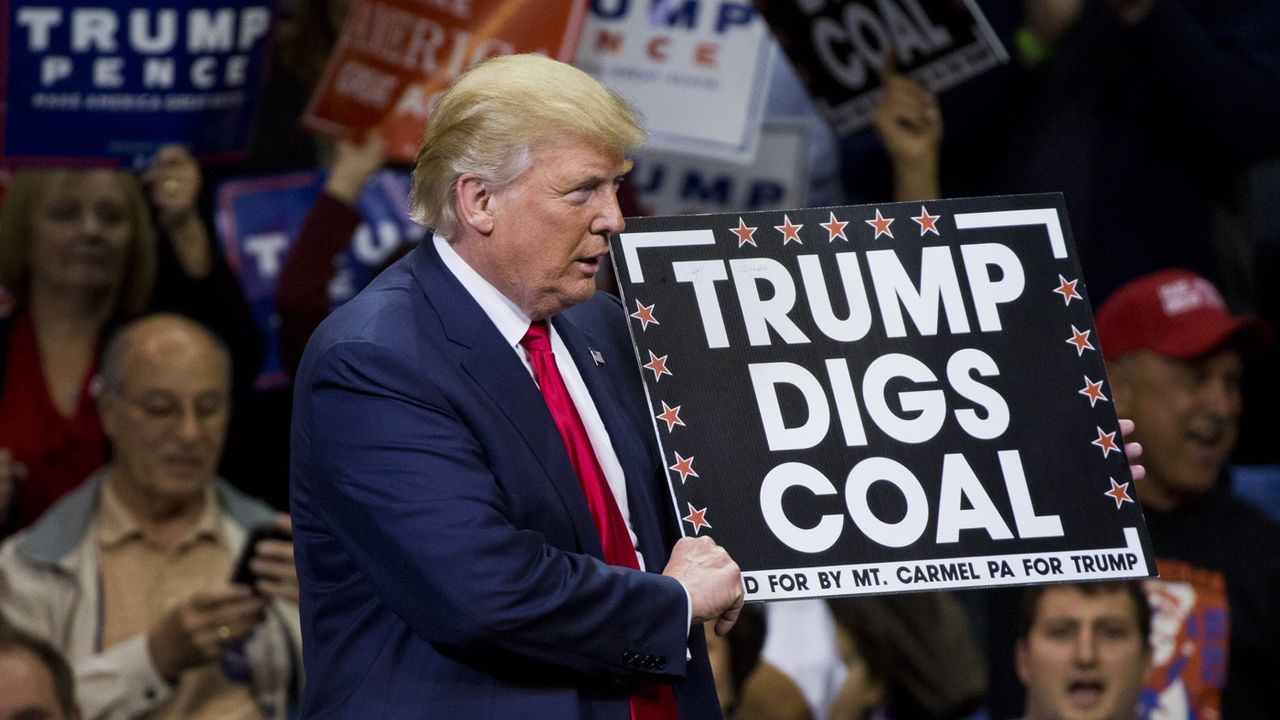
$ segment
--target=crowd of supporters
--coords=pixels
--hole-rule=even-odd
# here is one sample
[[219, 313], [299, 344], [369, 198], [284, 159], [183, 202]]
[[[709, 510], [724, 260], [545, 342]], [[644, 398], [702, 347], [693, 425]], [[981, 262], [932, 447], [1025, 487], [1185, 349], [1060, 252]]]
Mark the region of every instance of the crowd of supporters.
[[[1280, 676], [1280, 528], [1231, 495], [1233, 467], [1261, 479], [1263, 503], [1280, 493], [1280, 453], [1273, 439], [1280, 383], [1268, 375], [1278, 359], [1268, 324], [1280, 321], [1280, 193], [1280, 15], [1263, 0], [993, 0], [979, 3], [1014, 53], [1010, 63], [936, 97], [908, 77], [887, 69], [872, 129], [850, 138], [813, 134], [828, 150], [815, 153], [816, 197], [830, 205], [1035, 192], [1064, 192], [1120, 415], [1135, 418], [1151, 476], [1140, 486], [1162, 580], [1131, 586], [1065, 586], [1027, 593], [1020, 615], [1014, 592], [970, 591], [752, 606], [726, 639], [707, 634], [722, 707], [728, 717], [832, 720], [988, 717], [1274, 717], [1269, 682]], [[237, 163], [202, 166], [184, 146], [166, 146], [141, 170], [67, 168], [14, 169], [0, 198], [0, 640], [0, 695], [19, 671], [43, 717], [286, 717], [303, 679], [288, 515], [289, 388], [256, 386], [265, 341], [213, 228], [215, 186], [232, 178], [324, 168], [326, 181], [281, 266], [274, 317], [283, 368], [293, 372], [310, 335], [329, 311], [334, 262], [363, 221], [356, 200], [369, 177], [387, 165], [380, 136], [334, 141], [310, 135], [296, 124], [338, 35], [347, 1], [295, 0], [283, 3], [248, 155]], [[1191, 299], [1198, 315], [1180, 318], [1152, 307], [1174, 292]], [[624, 185], [625, 214], [644, 214], [643, 197]], [[0, 696], [0, 720], [23, 709]]]

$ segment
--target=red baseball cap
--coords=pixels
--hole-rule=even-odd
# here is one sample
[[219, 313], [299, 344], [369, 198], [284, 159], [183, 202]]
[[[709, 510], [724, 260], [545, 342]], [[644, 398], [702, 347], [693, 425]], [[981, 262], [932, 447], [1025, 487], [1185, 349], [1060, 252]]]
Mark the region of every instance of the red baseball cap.
[[1168, 269], [1142, 276], [1123, 285], [1110, 296], [1096, 314], [1095, 323], [1102, 352], [1106, 358], [1116, 358], [1138, 350], [1148, 350], [1180, 360], [1190, 360], [1212, 352], [1231, 340], [1237, 340], [1242, 350], [1255, 351], [1266, 349], [1273, 340], [1272, 328], [1262, 319], [1255, 316], [1236, 316], [1231, 314], [1217, 288], [1205, 278], [1184, 269]]

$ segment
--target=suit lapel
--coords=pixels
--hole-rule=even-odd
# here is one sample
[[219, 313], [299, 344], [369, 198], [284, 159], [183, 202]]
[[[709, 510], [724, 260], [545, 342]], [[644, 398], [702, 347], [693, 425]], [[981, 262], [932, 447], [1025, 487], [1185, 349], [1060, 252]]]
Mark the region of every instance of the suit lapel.
[[[608, 346], [593, 338], [591, 332], [561, 314], [553, 322], [586, 384], [607, 431], [624, 473], [631, 523], [639, 542], [648, 570], [661, 572], [665, 556], [660, 528], [652, 520], [659, 517], [651, 493], [656, 468], [648, 448], [642, 440], [645, 431], [619, 403], [619, 394], [611, 385], [604, 366], [595, 362], [591, 352]], [[629, 358], [619, 357], [614, 362], [625, 363]]]
[[431, 237], [427, 236], [419, 246], [412, 264], [415, 277], [429, 302], [435, 310], [446, 336], [452, 343], [451, 353], [462, 369], [482, 390], [522, 437], [538, 461], [544, 475], [563, 503], [582, 550], [602, 559], [601, 544], [575, 472], [543, 398], [522, 362], [480, 307], [445, 266], [435, 250]]

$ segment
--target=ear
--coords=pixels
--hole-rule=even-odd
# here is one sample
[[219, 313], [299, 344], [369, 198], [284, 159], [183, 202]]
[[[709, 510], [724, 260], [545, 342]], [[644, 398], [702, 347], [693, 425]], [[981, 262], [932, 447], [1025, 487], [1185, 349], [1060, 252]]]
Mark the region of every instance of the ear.
[[105, 437], [113, 443], [119, 424], [119, 414], [122, 409], [119, 399], [115, 394], [104, 389], [97, 397], [99, 420]]
[[494, 224], [495, 197], [487, 182], [473, 172], [460, 175], [455, 184], [455, 197], [458, 219], [461, 226], [465, 226], [482, 235], [488, 235], [493, 232]]

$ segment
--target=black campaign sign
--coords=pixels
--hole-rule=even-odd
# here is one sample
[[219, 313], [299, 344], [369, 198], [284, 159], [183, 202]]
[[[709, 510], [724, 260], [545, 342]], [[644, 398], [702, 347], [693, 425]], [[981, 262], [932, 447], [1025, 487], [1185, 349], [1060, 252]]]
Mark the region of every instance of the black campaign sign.
[[1006, 61], [1007, 55], [974, 0], [756, 0], [756, 5], [834, 130], [843, 137], [871, 124], [873, 108], [882, 93], [880, 79], [886, 56], [891, 54], [896, 68], [937, 93]]
[[685, 535], [712, 535], [742, 566], [750, 600], [1142, 577], [1154, 572], [1149, 542], [1129, 472], [1061, 195], [1036, 195], [752, 213], [633, 219], [614, 240], [613, 255], [677, 515]]

